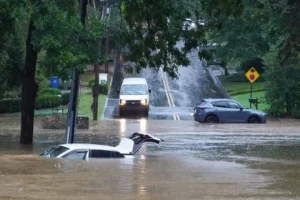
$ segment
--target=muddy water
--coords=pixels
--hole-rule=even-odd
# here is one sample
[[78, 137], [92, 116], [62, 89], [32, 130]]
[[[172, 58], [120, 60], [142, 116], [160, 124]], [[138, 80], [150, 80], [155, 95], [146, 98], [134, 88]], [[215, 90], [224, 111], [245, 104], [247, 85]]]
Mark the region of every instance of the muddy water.
[[162, 144], [146, 144], [133, 159], [104, 159], [81, 161], [42, 158], [37, 156], [40, 151], [49, 146], [62, 142], [64, 138], [64, 130], [53, 131], [36, 128], [35, 132], [35, 142], [33, 146], [18, 146], [18, 130], [0, 134], [0, 199], [63, 199], [108, 199], [112, 200], [119, 199], [235, 199], [296, 199], [300, 198], [300, 169], [300, 133], [298, 121], [274, 121], [264, 125], [205, 125], [188, 121], [112, 120], [110, 121], [102, 121], [93, 125], [89, 131], [78, 130], [76, 136], [76, 142], [87, 142], [116, 145], [120, 137], [127, 136], [134, 131], [149, 132], [165, 140]]

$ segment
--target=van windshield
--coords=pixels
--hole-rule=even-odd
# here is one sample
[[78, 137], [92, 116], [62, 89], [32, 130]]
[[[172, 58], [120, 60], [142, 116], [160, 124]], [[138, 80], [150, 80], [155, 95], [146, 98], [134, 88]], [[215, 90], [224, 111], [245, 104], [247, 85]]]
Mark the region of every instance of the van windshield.
[[121, 88], [120, 94], [123, 95], [144, 95], [148, 93], [146, 85], [142, 84], [134, 84], [132, 85], [122, 85]]

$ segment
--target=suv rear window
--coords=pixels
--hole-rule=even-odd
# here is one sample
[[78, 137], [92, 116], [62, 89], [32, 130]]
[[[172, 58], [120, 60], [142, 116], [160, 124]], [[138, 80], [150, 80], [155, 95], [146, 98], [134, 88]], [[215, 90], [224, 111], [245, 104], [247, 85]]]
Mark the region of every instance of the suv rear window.
[[212, 107], [212, 104], [209, 102], [207, 102], [204, 100], [203, 99], [200, 105], [200, 107]]
[[228, 102], [224, 101], [218, 101], [210, 103], [214, 106], [213, 107], [229, 108], [228, 107]]

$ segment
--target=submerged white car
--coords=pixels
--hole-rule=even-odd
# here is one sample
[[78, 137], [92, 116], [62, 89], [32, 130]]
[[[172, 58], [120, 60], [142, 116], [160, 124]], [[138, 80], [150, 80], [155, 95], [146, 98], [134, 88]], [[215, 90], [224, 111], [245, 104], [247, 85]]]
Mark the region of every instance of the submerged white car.
[[65, 158], [80, 159], [86, 160], [90, 158], [121, 158], [132, 157], [141, 147], [143, 143], [148, 142], [160, 143], [162, 140], [149, 134], [138, 133], [134, 133], [130, 138], [122, 138], [120, 142], [116, 147], [112, 146], [93, 144], [81, 144], [77, 143], [67, 144], [61, 144], [50, 148], [40, 154], [40, 156], [47, 157]]

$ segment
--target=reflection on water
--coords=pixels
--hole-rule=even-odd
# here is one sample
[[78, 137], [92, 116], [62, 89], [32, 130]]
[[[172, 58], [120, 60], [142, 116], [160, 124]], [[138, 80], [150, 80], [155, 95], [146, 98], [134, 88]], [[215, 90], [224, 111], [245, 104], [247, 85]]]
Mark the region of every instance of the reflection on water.
[[[192, 129], [199, 130], [199, 124], [187, 127], [183, 130], [179, 128], [181, 122], [177, 122], [171, 125], [166, 123], [149, 125], [149, 121], [141, 119], [136, 120], [126, 119], [99, 126], [99, 130], [88, 133], [79, 132], [75, 137], [76, 142], [89, 142], [114, 145], [118, 143], [120, 137], [130, 135], [135, 131], [148, 132], [161, 138], [165, 141], [160, 144], [145, 144], [134, 158], [122, 159], [91, 159], [87, 161], [80, 161], [38, 157], [37, 154], [51, 145], [61, 143], [64, 137], [64, 133], [36, 133], [34, 146], [18, 145], [18, 136], [11, 134], [0, 135], [0, 199], [23, 199], [27, 200], [36, 199], [40, 200], [53, 199], [63, 200], [100, 199], [108, 200], [125, 199], [151, 200], [156, 199], [177, 200], [192, 199], [294, 199], [300, 196], [299, 185], [300, 172], [299, 167], [300, 162], [299, 149], [298, 145], [300, 141], [297, 135], [290, 135], [286, 134], [272, 135], [262, 132], [245, 135], [243, 131], [237, 135], [237, 129], [244, 130], [244, 126], [230, 125], [230, 129], [224, 129], [224, 125], [202, 126], [200, 131], [187, 132]], [[162, 125], [175, 132], [166, 132]], [[259, 126], [255, 128], [261, 130], [264, 128]], [[210, 128], [213, 132], [209, 133]], [[160, 130], [156, 132], [152, 130]]]
[[122, 119], [118, 120], [120, 121], [120, 132], [121, 136], [124, 136], [125, 135], [126, 127], [126, 119]]
[[147, 130], [147, 120], [144, 118], [143, 118], [139, 120], [140, 126], [140, 132], [146, 132]]

